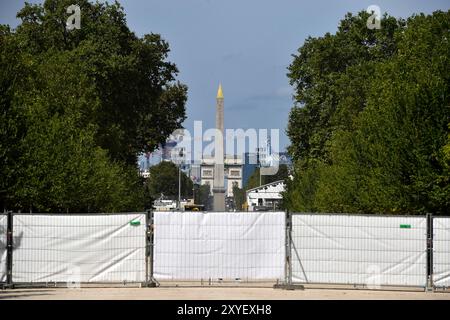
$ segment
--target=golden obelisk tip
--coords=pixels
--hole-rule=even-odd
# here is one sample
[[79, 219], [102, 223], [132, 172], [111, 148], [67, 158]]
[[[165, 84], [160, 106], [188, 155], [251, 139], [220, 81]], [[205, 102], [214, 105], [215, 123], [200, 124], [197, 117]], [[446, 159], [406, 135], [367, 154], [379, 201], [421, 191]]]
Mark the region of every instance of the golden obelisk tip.
[[217, 99], [222, 99], [224, 98], [223, 93], [222, 86], [220, 83], [219, 86], [217, 95]]

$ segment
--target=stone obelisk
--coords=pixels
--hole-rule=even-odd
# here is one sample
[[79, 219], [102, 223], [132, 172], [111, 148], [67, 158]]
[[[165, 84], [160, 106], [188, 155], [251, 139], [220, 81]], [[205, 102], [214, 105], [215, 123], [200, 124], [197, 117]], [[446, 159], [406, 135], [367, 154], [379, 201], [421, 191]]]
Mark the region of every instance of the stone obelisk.
[[220, 84], [217, 95], [216, 112], [216, 122], [215, 151], [215, 155], [214, 159], [215, 163], [214, 170], [213, 195], [213, 210], [216, 212], [220, 212], [225, 211], [225, 198], [224, 175], [224, 98], [222, 88]]

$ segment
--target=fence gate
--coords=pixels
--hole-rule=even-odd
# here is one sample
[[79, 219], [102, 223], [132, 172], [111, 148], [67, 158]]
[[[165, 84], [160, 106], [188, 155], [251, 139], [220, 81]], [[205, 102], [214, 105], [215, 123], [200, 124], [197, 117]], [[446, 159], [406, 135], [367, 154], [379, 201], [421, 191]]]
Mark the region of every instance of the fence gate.
[[5, 283], [6, 281], [6, 273], [7, 267], [6, 269], [7, 257], [7, 215], [2, 213], [0, 215], [0, 283]]
[[230, 212], [210, 213], [188, 212], [154, 212], [154, 277], [159, 281], [243, 281], [269, 281], [284, 280], [285, 239], [285, 212]]
[[395, 216], [299, 214], [292, 214], [291, 248], [292, 264], [292, 282], [309, 283], [342, 284], [362, 285], [372, 289], [381, 286], [414, 286], [427, 287], [427, 221], [425, 217]]
[[146, 274], [145, 252], [146, 248], [146, 218], [145, 213], [135, 213], [131, 214], [52, 214], [46, 215], [14, 214], [14, 230], [13, 283], [90, 283], [117, 282], [144, 282]]
[[433, 221], [433, 283], [434, 287], [441, 288], [450, 288], [450, 217], [434, 217]]

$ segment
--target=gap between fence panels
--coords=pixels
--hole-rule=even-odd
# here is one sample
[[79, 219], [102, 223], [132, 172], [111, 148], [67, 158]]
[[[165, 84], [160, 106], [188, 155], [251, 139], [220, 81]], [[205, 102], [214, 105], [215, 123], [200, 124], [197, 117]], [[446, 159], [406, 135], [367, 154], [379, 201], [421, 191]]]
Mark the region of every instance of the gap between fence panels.
[[[328, 288], [383, 290], [431, 290], [446, 292], [450, 286], [449, 217], [349, 215], [341, 214], [308, 214], [284, 212], [272, 213], [204, 213], [156, 212], [151, 211], [144, 213], [98, 215], [82, 214], [0, 214], [0, 281], [3, 287], [44, 286], [67, 287], [67, 284], [79, 284], [83, 287], [114, 287], [199, 286], [271, 287], [283, 289]], [[52, 281], [47, 275], [56, 271], [64, 281]], [[73, 270], [64, 269], [63, 264], [74, 264]], [[62, 251], [69, 251], [70, 255], [62, 255]], [[190, 275], [194, 280], [182, 280]], [[50, 281], [36, 281], [43, 278]]]

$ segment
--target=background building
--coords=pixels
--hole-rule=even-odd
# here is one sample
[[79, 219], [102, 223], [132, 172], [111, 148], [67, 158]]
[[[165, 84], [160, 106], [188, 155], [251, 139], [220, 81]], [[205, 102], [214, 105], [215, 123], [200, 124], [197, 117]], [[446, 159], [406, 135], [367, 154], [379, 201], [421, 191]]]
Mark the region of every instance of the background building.
[[[236, 185], [240, 188], [242, 188], [243, 182], [242, 183], [243, 162], [241, 157], [236, 156], [226, 155], [224, 161], [224, 178], [225, 193], [226, 197], [233, 197], [233, 185]], [[213, 193], [212, 187], [214, 184], [214, 175], [215, 165], [213, 157], [204, 157], [200, 166], [201, 174], [201, 185], [209, 185], [211, 188], [211, 196]]]
[[285, 182], [282, 180], [251, 189], [246, 192], [246, 195], [248, 207], [248, 211], [272, 211], [279, 210], [281, 204], [282, 198], [282, 194], [285, 190]]

